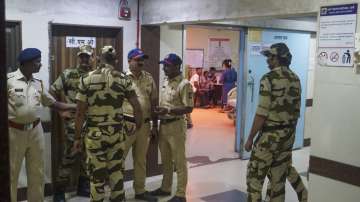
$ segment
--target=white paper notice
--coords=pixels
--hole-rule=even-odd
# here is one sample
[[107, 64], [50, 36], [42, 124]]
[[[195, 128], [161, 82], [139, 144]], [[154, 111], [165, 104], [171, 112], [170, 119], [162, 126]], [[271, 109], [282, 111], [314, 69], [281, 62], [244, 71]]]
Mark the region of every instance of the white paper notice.
[[222, 61], [225, 59], [231, 59], [231, 48], [230, 39], [226, 38], [210, 38], [209, 40], [208, 59], [208, 67], [221, 67]]
[[93, 48], [96, 48], [96, 37], [86, 37], [70, 36], [66, 36], [66, 47], [69, 48], [76, 48], [80, 46], [81, 45], [85, 44], [89, 45]]
[[354, 39], [356, 28], [357, 8], [357, 4], [344, 4], [346, 5], [327, 6], [321, 7], [320, 12], [320, 16], [319, 20], [320, 24], [319, 33], [319, 47], [325, 48], [326, 47], [330, 48], [347, 47], [354, 47]]

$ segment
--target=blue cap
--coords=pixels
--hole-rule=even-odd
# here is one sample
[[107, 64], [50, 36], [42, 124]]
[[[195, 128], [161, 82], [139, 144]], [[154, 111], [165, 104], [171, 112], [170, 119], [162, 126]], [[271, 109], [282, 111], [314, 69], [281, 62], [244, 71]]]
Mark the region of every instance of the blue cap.
[[41, 51], [39, 49], [35, 48], [27, 48], [23, 50], [22, 50], [18, 56], [18, 58], [17, 58], [20, 63], [27, 62], [25, 61], [30, 61], [38, 58], [41, 57]]
[[128, 58], [129, 60], [135, 58], [140, 58], [147, 59], [148, 57], [148, 55], [145, 55], [143, 51], [141, 49], [137, 48], [130, 50], [128, 54]]
[[166, 56], [165, 57], [162, 61], [159, 62], [159, 64], [164, 64], [177, 65], [181, 65], [182, 63], [182, 61], [180, 57], [174, 53], [171, 53]]

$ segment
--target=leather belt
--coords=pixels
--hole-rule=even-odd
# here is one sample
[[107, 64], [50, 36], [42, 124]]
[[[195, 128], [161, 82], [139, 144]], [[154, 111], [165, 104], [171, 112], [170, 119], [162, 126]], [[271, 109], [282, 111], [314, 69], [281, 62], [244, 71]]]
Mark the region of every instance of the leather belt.
[[160, 124], [166, 124], [182, 119], [180, 118], [173, 118], [169, 119], [160, 119]]
[[13, 128], [25, 131], [30, 130], [34, 128], [40, 123], [40, 119], [39, 119], [35, 120], [35, 121], [31, 123], [23, 124], [17, 123], [10, 120], [8, 120], [9, 126]]
[[[124, 115], [123, 117], [125, 121], [132, 122], [130, 123], [135, 123], [136, 122], [134, 117]], [[148, 123], [152, 120], [150, 118], [146, 118], [144, 121], [144, 123]]]

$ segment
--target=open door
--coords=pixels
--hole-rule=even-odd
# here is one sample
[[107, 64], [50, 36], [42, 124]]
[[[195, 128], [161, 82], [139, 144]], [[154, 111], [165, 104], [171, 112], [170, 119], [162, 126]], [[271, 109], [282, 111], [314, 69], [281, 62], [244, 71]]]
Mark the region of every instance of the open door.
[[[293, 57], [290, 67], [300, 78], [302, 88], [301, 97], [301, 106], [300, 117], [297, 124], [294, 148], [300, 148], [303, 146], [304, 126], [304, 119], [306, 99], [308, 64], [310, 36], [310, 33], [302, 32], [278, 30], [265, 29], [263, 30], [256, 30], [254, 34], [259, 37], [248, 36], [247, 53], [247, 76], [245, 110], [245, 124], [244, 133], [241, 139], [242, 140], [241, 145], [243, 147], [248, 137], [255, 114], [258, 101], [258, 96], [260, 80], [263, 75], [269, 71], [268, 66], [266, 62], [266, 58], [259, 53], [263, 48], [270, 47], [271, 44], [281, 42], [286, 43], [290, 50]], [[242, 159], [246, 159], [250, 157], [250, 153], [242, 149], [241, 156]], [[252, 31], [248, 31], [249, 35], [251, 35]]]

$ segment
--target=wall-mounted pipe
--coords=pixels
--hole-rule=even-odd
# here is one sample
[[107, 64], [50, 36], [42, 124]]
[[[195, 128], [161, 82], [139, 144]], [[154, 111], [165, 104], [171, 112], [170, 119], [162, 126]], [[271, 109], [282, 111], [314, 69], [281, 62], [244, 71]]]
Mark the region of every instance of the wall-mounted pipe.
[[140, 0], [138, 0], [137, 3], [137, 17], [136, 21], [137, 25], [137, 32], [136, 43], [136, 47], [139, 48], [140, 31]]

